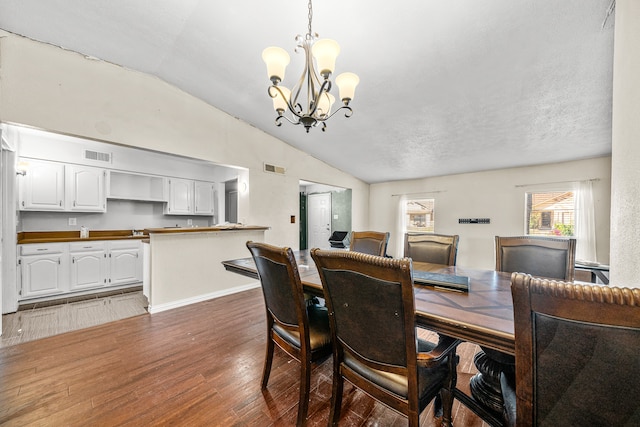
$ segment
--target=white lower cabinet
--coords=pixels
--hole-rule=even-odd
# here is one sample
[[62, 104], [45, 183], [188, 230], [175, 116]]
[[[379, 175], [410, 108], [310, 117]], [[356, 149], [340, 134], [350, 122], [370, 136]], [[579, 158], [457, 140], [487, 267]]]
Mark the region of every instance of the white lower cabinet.
[[109, 272], [108, 285], [112, 286], [129, 283], [141, 282], [143, 268], [141, 242], [137, 241], [113, 241], [109, 242]]
[[85, 241], [81, 242], [19, 245], [18, 250], [19, 276], [19, 299], [53, 296], [79, 291], [98, 290], [106, 287], [138, 283], [142, 281], [143, 263], [140, 240]]
[[19, 298], [23, 299], [63, 293], [67, 292], [68, 288], [67, 244], [32, 244], [30, 245], [22, 245], [19, 251], [19, 271], [21, 283], [21, 288], [19, 291]]
[[106, 266], [107, 262], [106, 253], [106, 242], [89, 242], [85, 243], [69, 243], [70, 272], [70, 291], [82, 290], [86, 289], [99, 287], [107, 285], [106, 278]]

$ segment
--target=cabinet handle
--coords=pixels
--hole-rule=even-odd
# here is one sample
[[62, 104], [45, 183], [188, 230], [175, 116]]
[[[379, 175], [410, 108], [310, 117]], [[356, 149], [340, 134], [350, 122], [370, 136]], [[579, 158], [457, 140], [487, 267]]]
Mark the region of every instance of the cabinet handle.
[[62, 200], [59, 201], [59, 206], [62, 206]]
[[73, 206], [76, 207], [76, 202], [74, 199]]
[[75, 263], [75, 257], [72, 257], [72, 263]]
[[24, 199], [21, 203], [24, 208], [25, 204]]

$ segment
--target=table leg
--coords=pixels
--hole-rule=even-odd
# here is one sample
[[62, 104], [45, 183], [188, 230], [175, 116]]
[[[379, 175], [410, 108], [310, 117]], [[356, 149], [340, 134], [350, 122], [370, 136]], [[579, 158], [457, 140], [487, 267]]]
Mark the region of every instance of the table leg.
[[500, 372], [514, 373], [515, 367], [515, 357], [492, 349], [481, 347], [481, 350], [474, 357], [474, 362], [479, 372], [471, 378], [470, 388], [473, 398], [497, 416], [501, 416], [503, 409], [503, 402], [500, 384]]

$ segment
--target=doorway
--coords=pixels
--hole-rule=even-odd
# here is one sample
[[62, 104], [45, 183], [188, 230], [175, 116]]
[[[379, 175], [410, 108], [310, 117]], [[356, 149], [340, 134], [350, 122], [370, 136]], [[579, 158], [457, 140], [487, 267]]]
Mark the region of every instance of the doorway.
[[331, 193], [320, 193], [308, 195], [307, 212], [308, 248], [319, 248], [326, 249], [330, 247], [329, 243], [329, 239], [331, 235]]
[[232, 223], [238, 223], [238, 182], [237, 177], [236, 179], [225, 181], [225, 222]]
[[350, 189], [300, 180], [299, 184], [300, 196], [300, 243], [300, 249], [309, 249], [314, 247], [327, 248], [331, 247], [329, 240], [333, 232], [340, 231], [351, 232], [351, 224], [352, 192]]

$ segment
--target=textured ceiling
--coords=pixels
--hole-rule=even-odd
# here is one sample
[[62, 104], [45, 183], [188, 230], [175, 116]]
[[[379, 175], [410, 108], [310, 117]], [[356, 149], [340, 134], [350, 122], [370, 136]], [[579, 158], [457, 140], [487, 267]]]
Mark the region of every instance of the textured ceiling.
[[294, 37], [307, 31], [307, 2], [303, 0], [161, 0], [1, 0], [0, 5], [0, 28], [133, 69], [152, 74], [333, 166], [370, 183], [564, 161], [610, 154], [614, 16], [604, 21], [613, 0], [461, 0], [449, 1], [315, 0], [312, 30], [341, 44], [335, 74], [350, 70], [360, 76], [351, 119], [339, 113], [327, 122], [326, 133], [315, 127], [308, 135], [301, 126], [274, 126], [275, 113], [267, 94], [268, 80], [260, 52], [267, 46], [281, 46], [293, 57], [283, 84], [291, 87], [302, 71], [302, 54], [294, 54]]

